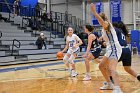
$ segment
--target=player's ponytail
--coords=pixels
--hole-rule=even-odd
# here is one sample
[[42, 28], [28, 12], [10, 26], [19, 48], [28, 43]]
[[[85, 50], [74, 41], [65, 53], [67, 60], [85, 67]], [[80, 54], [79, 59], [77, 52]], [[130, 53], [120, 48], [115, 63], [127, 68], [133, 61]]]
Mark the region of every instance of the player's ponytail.
[[128, 36], [128, 31], [125, 25], [122, 21], [119, 21], [118, 24], [118, 28], [120, 28], [123, 32], [125, 36]]

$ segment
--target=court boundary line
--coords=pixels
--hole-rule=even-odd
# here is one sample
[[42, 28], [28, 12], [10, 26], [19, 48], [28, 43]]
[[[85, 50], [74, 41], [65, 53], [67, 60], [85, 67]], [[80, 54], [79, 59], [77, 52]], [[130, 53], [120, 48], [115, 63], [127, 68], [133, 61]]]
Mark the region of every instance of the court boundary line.
[[[15, 71], [24, 70], [28, 69], [37, 68], [49, 66], [58, 65], [64, 64], [64, 62], [62, 61], [58, 61], [53, 63], [39, 64], [35, 64], [37, 65], [32, 64], [28, 64], [28, 66], [20, 66], [8, 68], [4, 68], [0, 69], [0, 73], [8, 72]], [[75, 63], [82, 61], [85, 61], [82, 59], [77, 59], [79, 60], [75, 60]]]

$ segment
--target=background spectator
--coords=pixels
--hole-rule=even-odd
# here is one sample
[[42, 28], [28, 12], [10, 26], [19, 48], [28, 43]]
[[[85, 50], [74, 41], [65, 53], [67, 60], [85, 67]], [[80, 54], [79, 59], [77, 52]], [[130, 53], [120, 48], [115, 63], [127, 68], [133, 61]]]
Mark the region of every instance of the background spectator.
[[135, 40], [134, 43], [132, 45], [132, 53], [133, 55], [136, 54], [138, 55], [138, 50], [137, 45]]
[[42, 49], [43, 46], [43, 44], [46, 50], [46, 45], [45, 40], [46, 38], [42, 32], [36, 41], [36, 44], [38, 48], [38, 49]]
[[14, 3], [13, 7], [14, 11], [14, 16], [18, 16], [19, 14], [19, 0], [15, 0]]
[[35, 7], [36, 15], [36, 17], [40, 17], [40, 11], [41, 9], [38, 2]]

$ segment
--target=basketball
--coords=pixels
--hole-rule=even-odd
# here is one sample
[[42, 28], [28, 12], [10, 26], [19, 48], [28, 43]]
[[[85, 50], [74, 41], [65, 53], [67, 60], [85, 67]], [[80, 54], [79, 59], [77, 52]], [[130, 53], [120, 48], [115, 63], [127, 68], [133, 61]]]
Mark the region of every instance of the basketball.
[[64, 55], [62, 52], [58, 52], [57, 55], [56, 53], [57, 59], [63, 59]]

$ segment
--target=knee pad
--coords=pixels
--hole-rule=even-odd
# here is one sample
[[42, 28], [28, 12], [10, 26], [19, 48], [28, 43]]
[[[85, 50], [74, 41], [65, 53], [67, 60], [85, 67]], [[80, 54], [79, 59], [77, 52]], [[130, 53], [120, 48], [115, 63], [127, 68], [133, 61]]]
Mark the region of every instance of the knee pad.
[[71, 55], [68, 61], [70, 62], [68, 63], [74, 64], [74, 59], [76, 58], [72, 55]]
[[69, 59], [69, 58], [66, 54], [63, 59], [64, 63], [67, 64]]

